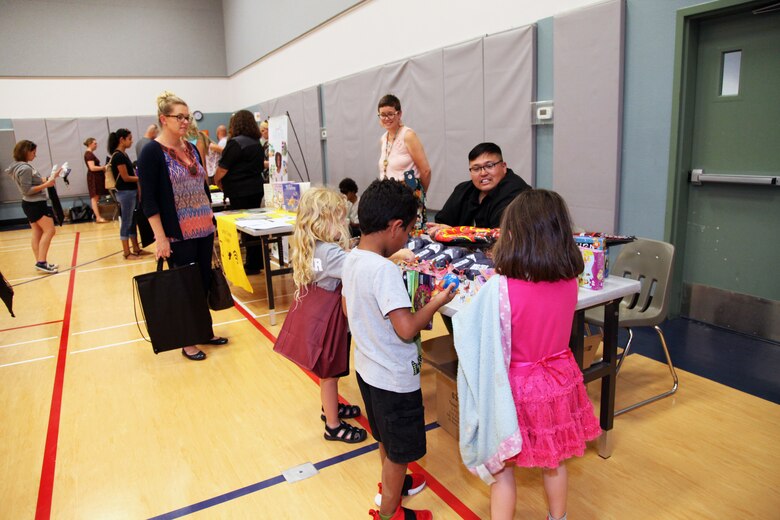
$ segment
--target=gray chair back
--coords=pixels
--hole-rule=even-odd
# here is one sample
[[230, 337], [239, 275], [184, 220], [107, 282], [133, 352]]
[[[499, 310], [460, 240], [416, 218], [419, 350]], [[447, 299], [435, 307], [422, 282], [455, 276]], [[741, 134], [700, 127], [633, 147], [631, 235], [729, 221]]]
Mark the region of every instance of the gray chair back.
[[665, 242], [648, 239], [639, 239], [625, 245], [610, 270], [611, 275], [626, 277], [640, 281], [641, 287], [640, 292], [632, 297], [624, 298], [620, 305], [619, 322], [621, 327], [647, 326], [657, 326], [666, 319], [669, 302], [670, 287], [674, 257], [674, 245]]

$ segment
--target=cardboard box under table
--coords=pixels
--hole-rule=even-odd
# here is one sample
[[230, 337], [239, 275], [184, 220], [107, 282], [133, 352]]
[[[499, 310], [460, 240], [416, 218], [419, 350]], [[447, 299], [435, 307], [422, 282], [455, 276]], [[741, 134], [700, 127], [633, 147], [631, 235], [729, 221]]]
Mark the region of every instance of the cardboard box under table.
[[436, 420], [443, 429], [458, 440], [459, 437], [459, 408], [457, 386], [457, 355], [454, 348], [453, 338], [450, 334], [426, 340], [422, 342], [423, 355], [425, 362], [436, 370]]

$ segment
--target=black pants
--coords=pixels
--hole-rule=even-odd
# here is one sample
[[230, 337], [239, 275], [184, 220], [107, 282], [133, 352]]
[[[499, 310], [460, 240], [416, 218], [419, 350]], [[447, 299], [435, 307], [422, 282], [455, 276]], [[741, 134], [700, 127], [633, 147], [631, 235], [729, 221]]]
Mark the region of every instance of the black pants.
[[[263, 198], [263, 193], [241, 196], [228, 196], [230, 203], [230, 209], [252, 209], [261, 207]], [[262, 247], [259, 243], [255, 245], [246, 246], [246, 252], [245, 267], [249, 270], [258, 270], [262, 269], [263, 265]], [[242, 240], [245, 244], [250, 242], [254, 238], [242, 232]]]
[[[204, 292], [207, 293], [210, 284], [212, 269], [212, 254], [214, 246], [214, 233], [205, 237], [171, 242], [171, 255], [168, 259], [168, 263], [169, 267], [173, 267], [187, 265], [191, 263], [196, 263], [199, 268], [203, 285]], [[211, 326], [211, 318], [209, 312], [209, 326]]]

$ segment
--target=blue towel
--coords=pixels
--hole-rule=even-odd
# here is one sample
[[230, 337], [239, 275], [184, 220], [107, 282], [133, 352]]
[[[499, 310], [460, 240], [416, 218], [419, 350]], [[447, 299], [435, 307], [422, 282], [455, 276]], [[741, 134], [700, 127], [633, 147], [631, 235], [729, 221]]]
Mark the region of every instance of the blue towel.
[[514, 400], [509, 382], [508, 367], [511, 356], [511, 316], [505, 277], [493, 276], [480, 290], [474, 299], [453, 317], [454, 344], [459, 360], [457, 379], [460, 421], [459, 428], [461, 457], [467, 468], [489, 484], [495, 481], [492, 476], [503, 468], [503, 461], [519, 453], [522, 443]]

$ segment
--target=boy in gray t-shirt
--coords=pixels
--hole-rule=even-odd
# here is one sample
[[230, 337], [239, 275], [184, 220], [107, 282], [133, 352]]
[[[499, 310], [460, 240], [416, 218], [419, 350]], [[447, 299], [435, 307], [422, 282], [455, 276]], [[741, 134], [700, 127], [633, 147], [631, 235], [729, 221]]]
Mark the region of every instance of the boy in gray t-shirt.
[[[411, 495], [421, 491], [425, 484], [424, 477], [416, 474], [406, 475], [407, 465], [426, 454], [425, 428], [420, 379], [421, 353], [415, 340], [420, 331], [429, 323], [436, 311], [454, 297], [454, 291], [442, 291], [421, 309], [412, 314], [410, 299], [398, 267], [387, 258], [404, 246], [416, 221], [417, 203], [411, 190], [398, 181], [386, 179], [374, 182], [364, 191], [359, 209], [359, 218], [362, 235], [360, 243], [345, 259], [342, 276], [342, 292], [352, 333], [356, 346], [354, 359], [358, 382], [372, 434], [379, 444], [379, 452], [382, 465], [382, 480], [377, 501], [381, 510], [370, 512], [376, 518], [404, 518], [405, 511], [400, 504], [402, 495]], [[429, 511], [408, 511], [416, 520], [432, 518]]]

